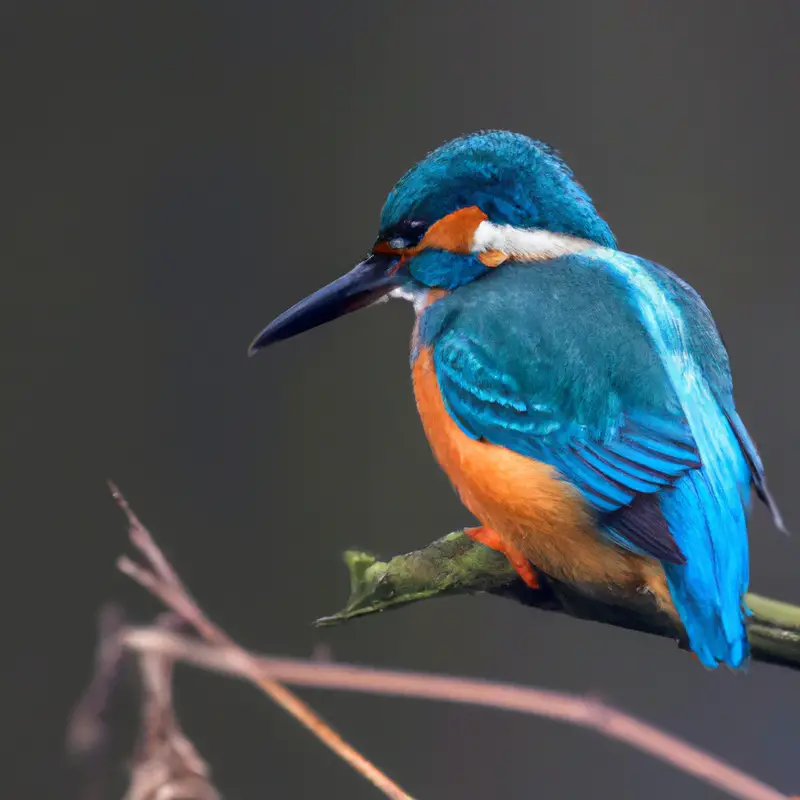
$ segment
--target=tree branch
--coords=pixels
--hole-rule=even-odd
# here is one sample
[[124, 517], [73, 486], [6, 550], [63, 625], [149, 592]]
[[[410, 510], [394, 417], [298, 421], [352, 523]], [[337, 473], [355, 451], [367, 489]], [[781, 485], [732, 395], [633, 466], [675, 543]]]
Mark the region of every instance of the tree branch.
[[[741, 800], [790, 800], [786, 795], [708, 753], [643, 721], [637, 719], [599, 701], [565, 693], [530, 687], [432, 674], [377, 669], [349, 664], [320, 663], [307, 660], [252, 655], [253, 662], [264, 675], [295, 685], [398, 697], [409, 697], [480, 706], [534, 715], [576, 725], [622, 742], [669, 764]], [[130, 628], [124, 631], [121, 641], [127, 647], [139, 652], [156, 652], [219, 672], [252, 680], [252, 673], [242, 671], [240, 662], [228, 650], [152, 628]]]
[[[159, 599], [186, 625], [190, 626], [209, 644], [225, 650], [228, 660], [235, 665], [239, 675], [247, 678], [272, 700], [281, 707], [391, 800], [412, 800], [414, 799], [350, 745], [312, 710], [310, 706], [260, 668], [253, 656], [229, 637], [226, 633], [209, 619], [192, 597], [147, 530], [142, 524], [116, 486], [110, 484], [112, 494], [128, 520], [130, 541], [145, 561], [140, 564], [125, 556], [118, 560], [118, 568]], [[170, 680], [156, 671], [166, 669], [170, 675], [169, 664], [159, 663], [154, 671], [152, 662], [141, 663], [145, 686], [152, 696], [153, 682], [160, 678], [161, 695], [153, 702], [160, 702], [160, 710], [171, 709], [171, 694], [164, 695], [171, 685]], [[178, 736], [177, 722], [171, 717], [167, 721]], [[100, 651], [116, 652], [114, 647], [101, 647]], [[139, 795], [128, 800], [139, 800]], [[87, 696], [92, 697], [91, 688]], [[173, 744], [178, 740], [173, 736]]]
[[[413, 602], [444, 596], [484, 592], [512, 599], [537, 609], [562, 613], [571, 616], [674, 639], [685, 647], [685, 635], [657, 606], [650, 594], [624, 595], [609, 587], [583, 587], [559, 582], [539, 572], [540, 590], [532, 590], [523, 583], [503, 555], [473, 541], [462, 532], [455, 532], [437, 540], [423, 549], [394, 557], [386, 563], [364, 552], [348, 551], [343, 555], [350, 575], [351, 591], [347, 606], [337, 613], [317, 620], [319, 626], [335, 625], [369, 614], [401, 607]], [[800, 669], [800, 607], [770, 599], [751, 593], [745, 598], [752, 613], [746, 622], [753, 660]]]
[[[130, 540], [144, 558], [144, 564], [122, 557], [118, 567], [172, 609], [147, 628], [124, 625], [121, 614], [107, 611], [102, 617], [95, 675], [71, 722], [69, 739], [72, 750], [95, 757], [105, 746], [104, 712], [126, 650], [137, 654], [144, 691], [143, 729], [126, 800], [218, 800], [220, 795], [210, 781], [208, 767], [181, 730], [172, 705], [172, 664], [176, 659], [245, 679], [261, 689], [389, 798], [413, 799], [351, 747], [283, 684], [462, 703], [532, 714], [576, 725], [628, 744], [742, 800], [790, 800], [787, 795], [690, 744], [595, 700], [542, 689], [451, 677], [256, 655], [238, 645], [202, 612], [152, 538], [113, 486], [115, 499], [128, 517]], [[602, 594], [579, 591], [540, 576], [542, 588], [533, 592], [517, 579], [504, 558], [456, 532], [419, 551], [383, 563], [360, 552], [345, 555], [351, 574], [351, 598], [345, 610], [318, 623], [332, 624], [430, 597], [483, 591], [513, 598], [531, 606], [680, 639], [680, 635], [648, 597], [624, 598], [605, 590]], [[749, 633], [761, 659], [796, 666], [800, 609], [758, 598]], [[192, 628], [199, 636], [179, 635], [179, 628]]]

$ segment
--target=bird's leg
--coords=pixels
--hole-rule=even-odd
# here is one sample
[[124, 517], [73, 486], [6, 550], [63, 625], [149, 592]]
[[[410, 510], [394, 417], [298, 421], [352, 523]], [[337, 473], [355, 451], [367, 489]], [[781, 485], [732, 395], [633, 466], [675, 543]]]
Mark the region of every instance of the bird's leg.
[[492, 549], [503, 553], [522, 579], [531, 589], [536, 590], [540, 588], [535, 571], [527, 557], [517, 548], [492, 529], [484, 526], [467, 528], [463, 531], [472, 539]]

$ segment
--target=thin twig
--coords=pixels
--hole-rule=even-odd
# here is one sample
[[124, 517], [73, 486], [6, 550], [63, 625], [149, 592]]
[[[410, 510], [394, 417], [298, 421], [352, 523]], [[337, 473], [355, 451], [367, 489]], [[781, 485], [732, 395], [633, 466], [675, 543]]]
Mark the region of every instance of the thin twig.
[[131, 541], [144, 557], [148, 566], [140, 565], [127, 558], [120, 559], [119, 568], [150, 591], [198, 632], [203, 640], [178, 635], [160, 626], [122, 629], [118, 636], [123, 645], [140, 653], [157, 653], [245, 679], [254, 683], [389, 797], [411, 799], [406, 793], [345, 742], [304, 703], [280, 683], [383, 695], [400, 696], [476, 705], [531, 714], [577, 725], [630, 745], [712, 785], [741, 800], [789, 800], [788, 796], [717, 758], [649, 724], [595, 700], [542, 689], [447, 676], [396, 671], [314, 661], [259, 656], [244, 649], [204, 615], [150, 535], [113, 485], [111, 490], [129, 520]]
[[80, 796], [85, 800], [100, 800], [106, 796], [104, 784], [108, 773], [109, 739], [107, 727], [106, 712], [122, 674], [121, 667], [127, 654], [123, 640], [124, 618], [121, 610], [117, 606], [109, 605], [102, 609], [98, 619], [98, 640], [95, 654], [92, 678], [84, 693], [73, 710], [67, 726], [66, 745], [69, 753], [82, 767]]
[[124, 620], [121, 610], [115, 606], [109, 604], [100, 613], [98, 623], [98, 644], [95, 656], [94, 678], [73, 711], [67, 733], [67, 740], [71, 754], [78, 755], [87, 752], [97, 752], [97, 747], [106, 739], [102, 712], [106, 707], [120, 675], [119, 664], [124, 652], [124, 647], [120, 633], [124, 630]]
[[112, 495], [128, 519], [130, 541], [146, 560], [147, 566], [140, 565], [125, 556], [117, 562], [120, 570], [144, 587], [193, 627], [208, 643], [225, 649], [237, 665], [237, 673], [248, 679], [316, 736], [335, 753], [392, 800], [413, 800], [413, 798], [350, 745], [303, 701], [262, 670], [254, 657], [235, 642], [206, 616], [183, 585], [175, 571], [115, 485], [110, 483]]
[[[142, 702], [142, 727], [137, 754], [131, 766], [131, 782], [124, 800], [218, 800], [222, 797], [210, 780], [210, 769], [193, 744], [183, 733], [173, 706], [172, 684], [173, 658], [167, 654], [152, 651], [139, 653], [139, 667], [143, 691]], [[158, 629], [175, 633], [183, 621], [165, 612], [157, 622]]]
[[742, 800], [788, 800], [787, 795], [683, 740], [598, 701], [564, 693], [517, 685], [432, 674], [379, 669], [346, 664], [323, 663], [307, 660], [251, 655], [245, 670], [238, 652], [172, 634], [151, 627], [126, 629], [123, 636], [124, 645], [136, 651], [153, 651], [167, 653], [172, 657], [215, 671], [252, 680], [252, 668], [257, 668], [262, 675], [294, 685], [388, 696], [407, 697], [481, 706], [545, 717], [583, 727], [628, 744]]

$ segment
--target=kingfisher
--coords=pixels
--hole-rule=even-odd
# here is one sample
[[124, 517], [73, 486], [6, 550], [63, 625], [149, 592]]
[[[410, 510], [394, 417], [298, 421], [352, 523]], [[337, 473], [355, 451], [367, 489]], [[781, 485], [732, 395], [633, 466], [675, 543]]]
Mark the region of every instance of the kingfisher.
[[413, 390], [420, 418], [434, 456], [478, 525], [466, 531], [474, 540], [503, 553], [524, 582], [536, 590], [540, 573], [580, 586], [612, 587], [622, 593], [651, 592], [660, 608], [685, 630], [688, 647], [706, 667], [745, 667], [748, 657], [745, 595], [749, 582], [748, 521], [753, 489], [783, 531], [780, 512], [768, 489], [761, 457], [735, 407], [728, 354], [709, 310], [695, 289], [664, 267], [618, 249], [614, 234], [560, 155], [544, 143], [509, 131], [489, 130], [462, 136], [439, 146], [405, 173], [391, 190], [381, 212], [379, 234], [365, 261], [277, 317], [252, 342], [250, 353], [392, 296], [410, 300], [415, 310], [410, 359]]

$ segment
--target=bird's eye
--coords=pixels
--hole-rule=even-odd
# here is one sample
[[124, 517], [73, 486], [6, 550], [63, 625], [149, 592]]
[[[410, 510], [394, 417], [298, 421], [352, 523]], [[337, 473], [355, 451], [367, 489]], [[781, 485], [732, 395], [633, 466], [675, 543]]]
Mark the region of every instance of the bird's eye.
[[393, 225], [390, 229], [381, 231], [375, 246], [383, 252], [390, 251], [399, 252], [409, 250], [417, 246], [423, 237], [428, 227], [427, 223], [413, 220], [405, 220]]

